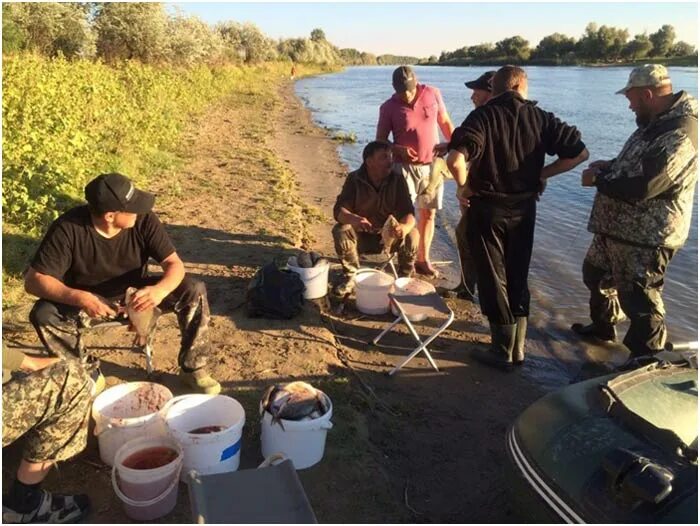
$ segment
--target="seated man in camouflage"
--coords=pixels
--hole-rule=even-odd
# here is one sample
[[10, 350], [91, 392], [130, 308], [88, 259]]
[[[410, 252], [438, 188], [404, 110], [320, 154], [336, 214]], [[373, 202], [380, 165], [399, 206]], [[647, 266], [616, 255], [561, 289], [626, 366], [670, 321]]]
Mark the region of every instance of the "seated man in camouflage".
[[15, 478], [8, 493], [3, 496], [3, 523], [76, 523], [87, 514], [89, 503], [87, 495], [58, 495], [39, 489], [54, 462], [66, 460], [78, 454], [86, 447], [92, 384], [89, 377], [78, 361], [74, 360], [64, 362], [57, 358], [32, 357], [15, 350], [3, 348], [3, 384], [2, 389], [3, 411], [2, 446], [7, 446], [23, 436], [25, 441], [23, 456]]
[[[34, 306], [29, 317], [46, 349], [53, 355], [71, 359], [78, 352], [78, 325], [85, 314], [91, 318], [112, 319], [119, 313], [114, 303], [124, 300], [127, 287], [137, 288], [132, 305], [137, 312], [156, 307], [176, 313], [181, 335], [181, 344], [178, 359], [181, 379], [193, 389], [209, 394], [220, 393], [220, 384], [205, 371], [206, 356], [209, 352], [208, 324], [210, 315], [205, 286], [202, 282], [185, 276], [184, 266], [161, 222], [151, 210], [155, 199], [153, 195], [136, 189], [129, 179], [118, 173], [99, 175], [84, 188], [88, 205], [73, 208], [54, 221], [41, 243], [25, 276], [25, 290], [41, 298]], [[147, 276], [148, 258], [152, 258], [163, 267], [163, 276]]]
[[336, 252], [341, 260], [345, 279], [335, 290], [336, 295], [343, 296], [351, 292], [354, 284], [353, 277], [359, 266], [359, 253], [379, 253], [382, 249], [382, 237], [380, 233], [390, 214], [398, 221], [392, 233], [395, 240], [389, 251], [398, 253], [400, 275], [409, 276], [413, 275], [418, 246], [418, 233], [416, 229], [412, 202], [406, 181], [401, 174], [392, 171], [392, 158], [391, 145], [385, 142], [372, 141], [363, 149], [363, 163], [359, 169], [349, 174], [334, 207], [334, 216], [337, 222], [333, 229], [333, 235]]

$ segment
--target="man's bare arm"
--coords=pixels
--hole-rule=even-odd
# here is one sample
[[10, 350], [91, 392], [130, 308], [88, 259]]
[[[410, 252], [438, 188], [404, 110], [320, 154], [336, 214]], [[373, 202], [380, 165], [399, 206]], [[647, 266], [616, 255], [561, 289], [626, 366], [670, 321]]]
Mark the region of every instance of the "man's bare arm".
[[74, 306], [85, 310], [90, 317], [103, 317], [116, 316], [117, 312], [98, 297], [90, 292], [69, 287], [59, 280], [46, 274], [40, 273], [30, 267], [25, 276], [25, 289], [28, 293], [43, 299], [55, 302]]

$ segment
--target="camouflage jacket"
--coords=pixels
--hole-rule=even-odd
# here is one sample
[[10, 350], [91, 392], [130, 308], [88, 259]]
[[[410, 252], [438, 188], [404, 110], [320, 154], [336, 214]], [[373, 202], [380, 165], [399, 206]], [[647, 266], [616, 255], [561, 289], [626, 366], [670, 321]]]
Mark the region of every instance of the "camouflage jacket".
[[681, 247], [687, 239], [691, 221], [692, 207], [697, 177], [697, 101], [691, 96], [682, 91], [674, 95], [674, 102], [669, 110], [659, 115], [648, 126], [638, 128], [629, 138], [607, 172], [599, 175], [596, 181], [597, 190], [588, 226], [589, 232], [607, 235], [621, 241], [644, 246], [675, 248]]

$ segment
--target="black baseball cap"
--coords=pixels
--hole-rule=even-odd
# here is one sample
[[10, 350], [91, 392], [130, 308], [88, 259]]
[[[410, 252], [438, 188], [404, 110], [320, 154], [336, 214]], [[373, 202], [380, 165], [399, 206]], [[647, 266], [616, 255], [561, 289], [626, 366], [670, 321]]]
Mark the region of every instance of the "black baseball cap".
[[414, 71], [410, 66], [400, 66], [393, 71], [392, 78], [392, 84], [396, 92], [400, 92], [411, 91], [415, 88], [417, 83]]
[[490, 92], [492, 91], [492, 80], [496, 72], [494, 71], [488, 71], [475, 80], [471, 81], [465, 82], [465, 86], [470, 89], [479, 89]]
[[146, 214], [152, 210], [155, 199], [154, 195], [137, 189], [127, 177], [118, 173], [110, 173], [100, 175], [88, 183], [85, 188], [85, 197], [90, 206], [99, 213], [114, 212], [124, 212], [140, 214]]

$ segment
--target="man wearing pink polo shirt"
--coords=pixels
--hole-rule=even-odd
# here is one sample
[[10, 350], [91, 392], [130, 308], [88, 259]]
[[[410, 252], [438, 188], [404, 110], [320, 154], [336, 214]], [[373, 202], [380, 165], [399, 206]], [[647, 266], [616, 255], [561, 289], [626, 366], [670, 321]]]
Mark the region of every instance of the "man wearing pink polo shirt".
[[[441, 93], [437, 88], [422, 84], [418, 84], [413, 69], [408, 66], [402, 66], [393, 71], [392, 82], [396, 94], [381, 105], [375, 140], [388, 141], [390, 132], [393, 137], [393, 153], [396, 161], [395, 167], [400, 169], [408, 185], [411, 197], [415, 204], [417, 195], [427, 186], [430, 170], [430, 165], [436, 153], [445, 153], [446, 143], [440, 143], [439, 130], [448, 142], [454, 128], [442, 99]], [[429, 254], [434, 234], [436, 210], [442, 208], [443, 188], [441, 183], [434, 199], [428, 203], [421, 203], [417, 206], [418, 228], [420, 240], [415, 268], [418, 273], [436, 278], [437, 273], [430, 262]]]

